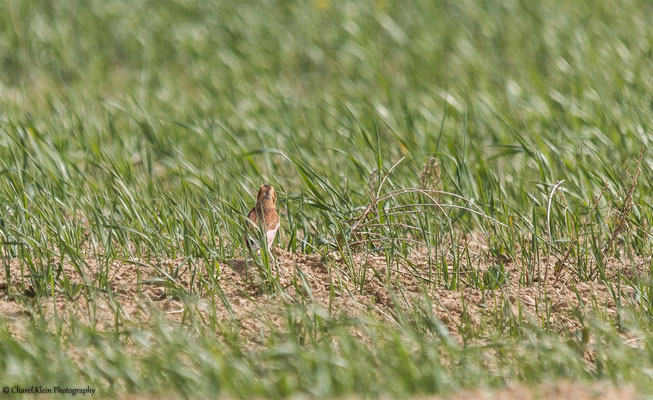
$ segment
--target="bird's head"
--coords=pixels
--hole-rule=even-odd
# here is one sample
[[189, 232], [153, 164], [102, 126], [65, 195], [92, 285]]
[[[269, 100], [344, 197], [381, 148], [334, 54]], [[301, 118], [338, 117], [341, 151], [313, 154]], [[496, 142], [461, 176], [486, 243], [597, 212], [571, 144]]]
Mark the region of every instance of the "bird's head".
[[273, 186], [269, 185], [261, 185], [258, 192], [257, 198], [257, 202], [263, 204], [267, 203], [273, 206], [276, 204], [277, 196], [276, 192]]

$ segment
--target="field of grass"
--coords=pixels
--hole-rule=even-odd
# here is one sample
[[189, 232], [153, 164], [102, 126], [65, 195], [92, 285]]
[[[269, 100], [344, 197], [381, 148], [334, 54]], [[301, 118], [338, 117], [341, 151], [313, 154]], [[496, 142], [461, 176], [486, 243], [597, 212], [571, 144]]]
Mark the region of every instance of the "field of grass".
[[[640, 395], [653, 394], [653, 231], [653, 162], [649, 148], [653, 133], [653, 3], [646, 0], [359, 1], [321, 0], [211, 1], [189, 0], [0, 0], [0, 387], [92, 387], [98, 396], [275, 398], [300, 395], [312, 397], [451, 395], [460, 390], [483, 390], [568, 381], [582, 386], [603, 385], [631, 388]], [[245, 217], [264, 182], [277, 188], [281, 227], [270, 256], [249, 253], [244, 243]]]

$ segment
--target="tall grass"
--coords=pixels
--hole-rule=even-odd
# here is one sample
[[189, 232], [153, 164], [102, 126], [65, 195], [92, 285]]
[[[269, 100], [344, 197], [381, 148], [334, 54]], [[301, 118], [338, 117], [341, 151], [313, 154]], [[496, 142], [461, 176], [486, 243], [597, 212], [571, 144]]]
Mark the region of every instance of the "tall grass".
[[[37, 379], [96, 383], [104, 393], [176, 391], [186, 396], [226, 393], [236, 396], [333, 395], [356, 393], [366, 395], [444, 392], [472, 385], [501, 385], [513, 380], [531, 383], [562, 377], [648, 383], [651, 278], [634, 267], [651, 264], [651, 165], [648, 147], [651, 137], [653, 78], [653, 5], [642, 0], [476, 2], [472, 1], [265, 1], [257, 2], [0, 0], [0, 224], [2, 296], [29, 309], [36, 329], [21, 339], [4, 332], [0, 369], [9, 382], [27, 384]], [[320, 253], [333, 273], [332, 290], [345, 290], [336, 278], [345, 273], [360, 294], [371, 279], [393, 288], [392, 268], [399, 262], [411, 264], [411, 253], [427, 250], [429, 271], [417, 274], [427, 293], [437, 287], [459, 292], [469, 287], [507, 297], [506, 273], [518, 274], [521, 286], [541, 286], [546, 261], [578, 280], [607, 284], [630, 317], [577, 316], [596, 335], [596, 362], [588, 368], [576, 341], [560, 341], [546, 323], [536, 328], [499, 308], [483, 319], [485, 327], [461, 327], [462, 338], [488, 341], [488, 346], [454, 346], [434, 316], [417, 318], [423, 305], [396, 309], [394, 327], [356, 322], [355, 328], [369, 331], [372, 346], [354, 338], [343, 321], [302, 320], [303, 329], [269, 327], [278, 337], [257, 356], [228, 332], [212, 333], [226, 323], [214, 315], [201, 325], [213, 331], [116, 323], [115, 332], [99, 332], [93, 327], [54, 331], [41, 308], [46, 299], [87, 300], [92, 307], [98, 296], [111, 296], [112, 262], [130, 263], [136, 270], [153, 269], [169, 292], [189, 303], [203, 297], [230, 308], [218, 278], [231, 259], [253, 257], [260, 283], [284, 301], [310, 307], [310, 287], [305, 299], [291, 299], [275, 278], [275, 261], [245, 252], [243, 219], [261, 182], [277, 187], [282, 223], [276, 244], [289, 252]], [[355, 253], [384, 254], [387, 275], [372, 274], [353, 261]], [[642, 351], [618, 340], [617, 330], [641, 334]], [[183, 268], [197, 283], [189, 292], [176, 283]], [[481, 236], [487, 254], [475, 258], [469, 237]], [[160, 261], [183, 258], [180, 268], [169, 270]], [[37, 366], [42, 353], [55, 360], [51, 366]], [[315, 332], [309, 341], [296, 338], [299, 331]], [[622, 297], [621, 287], [632, 288], [633, 297]], [[127, 320], [116, 303], [116, 321]], [[69, 352], [87, 352], [79, 363]], [[492, 268], [477, 264], [479, 259], [493, 260]], [[307, 287], [299, 271], [294, 285]], [[519, 268], [508, 273], [505, 263]], [[14, 262], [21, 273], [10, 273]]]

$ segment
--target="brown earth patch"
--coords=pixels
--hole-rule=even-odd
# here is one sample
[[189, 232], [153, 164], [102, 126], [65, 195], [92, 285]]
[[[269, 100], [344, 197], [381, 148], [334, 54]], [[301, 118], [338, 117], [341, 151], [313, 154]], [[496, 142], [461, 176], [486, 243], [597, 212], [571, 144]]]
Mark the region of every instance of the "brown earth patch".
[[[611, 384], [602, 382], [589, 384], [575, 382], [561, 381], [553, 383], [545, 383], [534, 386], [517, 385], [498, 389], [485, 389], [463, 390], [457, 391], [445, 396], [414, 396], [409, 398], [415, 400], [465, 400], [469, 399], [482, 400], [633, 400], [641, 398], [633, 387], [629, 385], [618, 387]], [[173, 396], [165, 397], [146, 395], [128, 395], [120, 398], [127, 400], [165, 399], [172, 400], [178, 398]], [[356, 400], [360, 397], [342, 397], [341, 400]], [[383, 396], [379, 399], [390, 399]]]
[[566, 400], [627, 400], [639, 398], [636, 390], [631, 386], [619, 387], [603, 383], [591, 384], [585, 385], [580, 383], [564, 382], [550, 383], [542, 384], [534, 387], [530, 387], [522, 385], [493, 390], [480, 389], [474, 390], [465, 390], [457, 392], [445, 397], [436, 397], [430, 399], [455, 400], [469, 399], [482, 400], [543, 400], [547, 399]]
[[[280, 311], [295, 303], [315, 304], [332, 315], [345, 314], [354, 316], [371, 313], [391, 322], [398, 319], [398, 310], [409, 311], [417, 305], [426, 303], [426, 294], [434, 314], [444, 323], [454, 337], [460, 338], [461, 330], [479, 328], [499, 313], [563, 332], [573, 332], [583, 327], [578, 316], [597, 311], [609, 319], [617, 315], [617, 299], [625, 306], [633, 296], [632, 286], [616, 284], [616, 271], [625, 276], [644, 275], [648, 266], [647, 260], [637, 260], [631, 265], [618, 260], [608, 260], [610, 278], [604, 281], [579, 281], [577, 276], [568, 272], [555, 273], [555, 260], [540, 259], [540, 271], [534, 282], [525, 285], [520, 265], [506, 262], [509, 278], [494, 290], [483, 290], [470, 284], [472, 273], [481, 278], [493, 262], [482, 244], [476, 244], [470, 263], [481, 267], [463, 266], [449, 273], [458, 273], [458, 287], [451, 291], [439, 275], [431, 274], [433, 266], [426, 252], [414, 252], [405, 258], [397, 258], [388, 271], [385, 255], [380, 253], [357, 253], [347, 260], [342, 257], [292, 253], [274, 249], [276, 264], [271, 268], [281, 290], [265, 290], [255, 263], [239, 259], [219, 263], [218, 267], [204, 265], [204, 261], [185, 258], [162, 260], [115, 260], [100, 266], [95, 258], [87, 258], [86, 280], [100, 289], [70, 294], [58, 282], [52, 296], [35, 297], [30, 274], [18, 259], [8, 260], [12, 278], [10, 286], [12, 295], [6, 295], [5, 275], [0, 273], [0, 313], [11, 322], [23, 320], [29, 315], [91, 325], [104, 331], [128, 324], [149, 324], [153, 314], [160, 313], [172, 321], [187, 323], [195, 318], [213, 315], [220, 321], [232, 321], [254, 342], [263, 341], [271, 326], [279, 327], [285, 324]], [[82, 277], [69, 262], [54, 268], [67, 276], [72, 285], [84, 285]], [[92, 283], [103, 274], [109, 285]]]

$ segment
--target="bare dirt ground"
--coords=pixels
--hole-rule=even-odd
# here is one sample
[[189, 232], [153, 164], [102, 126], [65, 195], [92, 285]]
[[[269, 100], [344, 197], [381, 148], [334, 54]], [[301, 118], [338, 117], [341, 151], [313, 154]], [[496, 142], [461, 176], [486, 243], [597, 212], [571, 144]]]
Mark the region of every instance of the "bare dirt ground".
[[[561, 274], [554, 274], [554, 260], [540, 259], [541, 269], [536, 280], [529, 285], [522, 282], [519, 265], [507, 263], [505, 268], [510, 271], [509, 280], [496, 290], [483, 291], [470, 287], [448, 290], [441, 281], [430, 282], [423, 279], [430, 267], [427, 254], [416, 252], [387, 271], [385, 255], [378, 253], [355, 254], [349, 265], [354, 265], [359, 276], [365, 271], [365, 284], [354, 284], [345, 260], [336, 256], [325, 258], [317, 254], [297, 254], [275, 249], [276, 265], [282, 294], [262, 291], [255, 265], [240, 258], [220, 263], [218, 282], [226, 302], [215, 294], [208, 296], [202, 281], [211, 279], [205, 265], [182, 258], [177, 259], [140, 261], [114, 261], [108, 266], [110, 294], [100, 290], [91, 298], [81, 295], [71, 298], [61, 291], [53, 297], [35, 297], [29, 274], [17, 259], [9, 260], [12, 291], [27, 301], [19, 301], [5, 294], [7, 286], [4, 274], [0, 274], [0, 313], [10, 324], [10, 329], [19, 336], [24, 324], [35, 316], [93, 325], [98, 329], [112, 329], [123, 324], [134, 323], [147, 325], [156, 313], [171, 321], [187, 323], [189, 314], [206, 316], [214, 312], [220, 321], [231, 321], [239, 326], [242, 337], [254, 346], [264, 343], [269, 327], [283, 327], [285, 323], [282, 310], [294, 301], [314, 304], [332, 315], [344, 314], [354, 316], [371, 313], [393, 324], [397, 317], [395, 304], [406, 310], [424, 300], [424, 293], [428, 295], [433, 312], [446, 326], [455, 339], [460, 340], [463, 327], [481, 325], [498, 312], [510, 311], [514, 316], [541, 325], [545, 324], [562, 333], [572, 333], [581, 327], [575, 312], [589, 313], [596, 309], [609, 319], [617, 314], [616, 298], [620, 295], [622, 304], [632, 297], [632, 287], [612, 285], [618, 273], [625, 276], [646, 275], [648, 260], [636, 260], [632, 265], [615, 259], [608, 261], [609, 278], [604, 281], [579, 281], [577, 275], [564, 270]], [[443, 397], [416, 397], [427, 399], [462, 399], [475, 398], [479, 400], [546, 399], [636, 399], [636, 391], [630, 387], [616, 387], [605, 384], [587, 384], [559, 382], [534, 387], [514, 386], [498, 390], [466, 390]], [[61, 268], [75, 283], [83, 283], [73, 266], [64, 262]], [[90, 280], [100, 272], [94, 260], [88, 258]], [[473, 262], [482, 269], [492, 264], [492, 259], [480, 257]], [[189, 292], [194, 293], [189, 300], [182, 297]]]
[[[561, 381], [560, 382], [543, 384], [531, 387], [522, 385], [493, 390], [489, 389], [463, 390], [455, 392], [445, 396], [415, 396], [412, 400], [466, 400], [470, 399], [479, 400], [634, 400], [640, 398], [635, 389], [629, 386], [618, 387], [605, 383], [584, 384]], [[124, 400], [140, 400], [161, 399], [161, 397], [147, 396], [130, 396], [123, 397]], [[357, 400], [357, 397], [349, 397], [342, 400]], [[163, 397], [163, 399], [172, 400], [176, 398], [169, 398]]]
[[[561, 274], [554, 273], [554, 260], [540, 259], [540, 271], [534, 282], [525, 285], [520, 265], [508, 262], [505, 267], [510, 273], [508, 281], [495, 290], [481, 290], [461, 284], [462, 288], [450, 291], [441, 282], [425, 280], [430, 268], [428, 254], [415, 252], [387, 272], [385, 255], [378, 253], [354, 254], [351, 263], [359, 276], [366, 274], [363, 285], [354, 281], [344, 259], [336, 256], [323, 257], [317, 254], [297, 254], [275, 249], [276, 269], [283, 294], [262, 291], [255, 264], [238, 258], [220, 264], [218, 282], [223, 294], [208, 296], [202, 281], [211, 279], [204, 263], [185, 259], [114, 261], [106, 268], [111, 294], [101, 291], [92, 298], [78, 295], [72, 299], [61, 291], [53, 297], [34, 298], [29, 274], [17, 259], [9, 260], [14, 292], [20, 293], [29, 301], [21, 303], [4, 294], [7, 284], [4, 274], [0, 274], [0, 314], [11, 321], [19, 322], [33, 315], [53, 316], [95, 326], [99, 329], [109, 328], [124, 323], [148, 323], [154, 311], [159, 311], [172, 321], [187, 322], [188, 313], [215, 314], [220, 320], [237, 322], [243, 334], [257, 342], [269, 324], [280, 326], [283, 322], [277, 311], [294, 302], [314, 303], [332, 315], [345, 314], [353, 316], [370, 313], [390, 321], [396, 319], [396, 304], [404, 311], [425, 300], [424, 293], [428, 295], [434, 313], [446, 326], [454, 338], [460, 338], [459, 330], [479, 325], [485, 316], [508, 311], [517, 318], [564, 332], [573, 332], [581, 327], [576, 313], [588, 313], [595, 309], [609, 318], [617, 315], [616, 298], [624, 305], [632, 295], [631, 287], [612, 285], [611, 280], [579, 281], [577, 275], [564, 270]], [[608, 260], [608, 274], [616, 279], [617, 272], [624, 275], [644, 274], [645, 260], [636, 260], [633, 266], [617, 260]], [[76, 270], [65, 261], [61, 267], [73, 282], [82, 283]], [[491, 258], [479, 256], [474, 262], [481, 270], [494, 263]], [[89, 257], [90, 280], [100, 272], [96, 262]], [[194, 300], [181, 300], [190, 291]], [[476, 254], [486, 254], [481, 243]]]
[[486, 400], [542, 400], [546, 399], [567, 400], [627, 400], [639, 398], [636, 391], [631, 387], [616, 387], [606, 384], [600, 384], [584, 385], [579, 383], [563, 382], [552, 384], [543, 384], [533, 387], [521, 386], [513, 386], [497, 390], [467, 390], [456, 392], [449, 396], [445, 397], [436, 397], [431, 399], [436, 399], [461, 400], [465, 399]]

